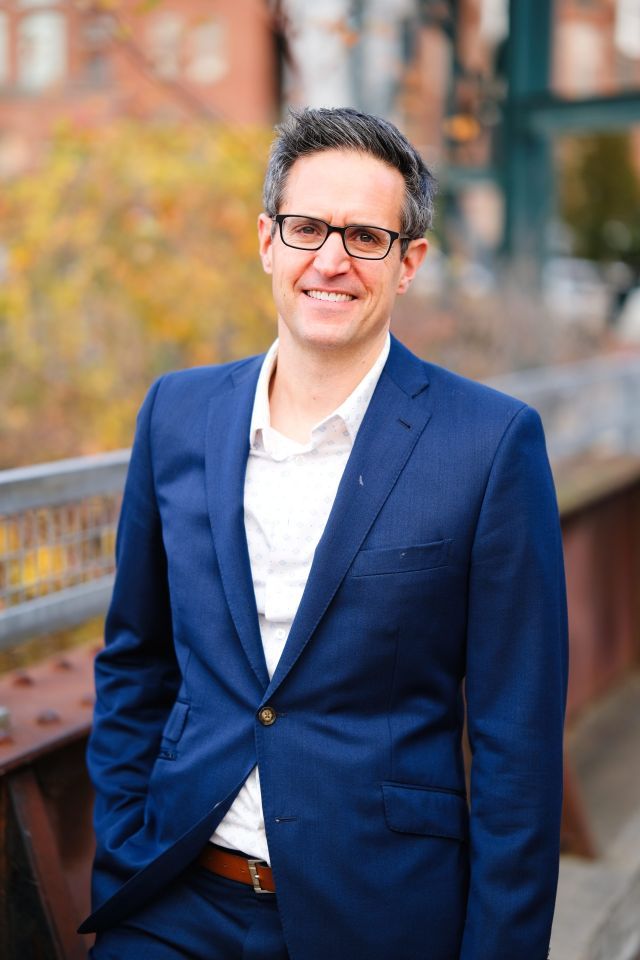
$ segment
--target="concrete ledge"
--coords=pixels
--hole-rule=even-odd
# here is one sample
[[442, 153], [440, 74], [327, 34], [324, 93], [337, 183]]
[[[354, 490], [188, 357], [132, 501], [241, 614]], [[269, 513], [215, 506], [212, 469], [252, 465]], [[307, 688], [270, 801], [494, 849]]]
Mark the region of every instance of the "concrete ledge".
[[632, 872], [613, 862], [588, 862], [565, 856], [562, 861], [555, 917], [551, 941], [551, 959], [556, 960], [640, 960], [640, 850], [637, 868]]
[[640, 674], [635, 673], [582, 717], [568, 736], [568, 746], [601, 856], [598, 860], [585, 860], [569, 855], [562, 857], [555, 917], [551, 941], [551, 960], [640, 960], [640, 766]]
[[595, 935], [587, 956], [588, 960], [638, 960], [640, 956], [640, 870], [637, 870], [622, 895]]

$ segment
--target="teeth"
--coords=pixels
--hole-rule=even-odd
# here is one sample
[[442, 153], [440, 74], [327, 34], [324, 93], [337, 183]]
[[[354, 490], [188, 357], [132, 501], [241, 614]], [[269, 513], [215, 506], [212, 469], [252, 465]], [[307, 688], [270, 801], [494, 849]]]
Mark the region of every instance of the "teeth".
[[333, 292], [318, 290], [308, 290], [306, 292], [308, 296], [316, 299], [334, 301], [340, 302], [353, 300], [355, 298], [350, 295], [342, 293]]

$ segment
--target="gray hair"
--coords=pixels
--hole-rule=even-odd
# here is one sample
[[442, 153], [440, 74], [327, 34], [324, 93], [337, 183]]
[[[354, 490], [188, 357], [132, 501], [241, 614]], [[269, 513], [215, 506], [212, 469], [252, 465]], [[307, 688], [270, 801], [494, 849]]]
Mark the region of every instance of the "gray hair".
[[[421, 236], [432, 226], [436, 181], [417, 151], [402, 133], [391, 123], [383, 118], [363, 113], [351, 108], [304, 108], [300, 110], [291, 109], [283, 122], [276, 127], [276, 137], [272, 145], [263, 190], [264, 210], [272, 217], [278, 213], [283, 200], [289, 171], [298, 158], [326, 150], [338, 149], [358, 151], [372, 156], [397, 169], [405, 180], [405, 199], [401, 213], [401, 232], [413, 239]], [[405, 250], [408, 242], [403, 241]]]

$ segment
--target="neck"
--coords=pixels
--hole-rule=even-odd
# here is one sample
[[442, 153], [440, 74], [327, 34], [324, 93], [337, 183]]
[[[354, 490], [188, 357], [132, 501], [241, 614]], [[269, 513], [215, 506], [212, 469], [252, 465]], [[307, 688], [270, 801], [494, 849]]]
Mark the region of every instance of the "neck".
[[365, 349], [346, 351], [321, 348], [312, 352], [306, 345], [303, 349], [289, 334], [284, 325], [280, 323], [277, 365], [271, 380], [269, 398], [271, 425], [284, 435], [303, 443], [308, 441], [313, 426], [336, 409], [353, 391], [373, 366], [381, 351], [387, 334], [386, 330]]

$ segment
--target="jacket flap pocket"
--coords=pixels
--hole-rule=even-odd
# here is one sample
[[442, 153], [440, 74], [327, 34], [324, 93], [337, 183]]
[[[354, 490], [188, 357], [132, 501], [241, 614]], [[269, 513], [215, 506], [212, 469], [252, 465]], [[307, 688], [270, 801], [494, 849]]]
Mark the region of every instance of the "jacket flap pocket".
[[170, 713], [162, 735], [163, 739], [174, 742], [178, 741], [183, 731], [186, 721], [190, 706], [189, 703], [182, 701], [176, 701]]
[[362, 576], [423, 570], [438, 567], [446, 564], [448, 557], [448, 551], [451, 540], [441, 540], [428, 543], [403, 547], [362, 549], [356, 556], [351, 568], [351, 575], [356, 576]]
[[398, 832], [445, 837], [463, 841], [468, 838], [468, 811], [466, 799], [463, 795], [434, 788], [428, 788], [390, 783], [383, 783], [382, 788], [386, 821], [390, 829]]

